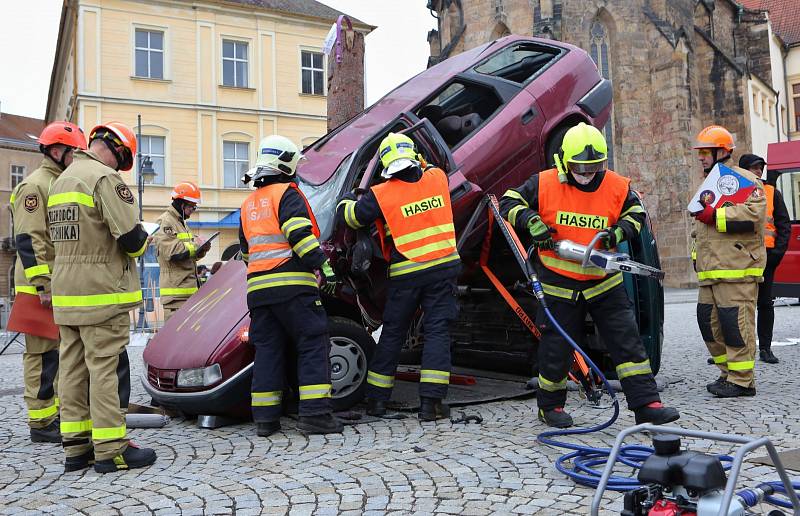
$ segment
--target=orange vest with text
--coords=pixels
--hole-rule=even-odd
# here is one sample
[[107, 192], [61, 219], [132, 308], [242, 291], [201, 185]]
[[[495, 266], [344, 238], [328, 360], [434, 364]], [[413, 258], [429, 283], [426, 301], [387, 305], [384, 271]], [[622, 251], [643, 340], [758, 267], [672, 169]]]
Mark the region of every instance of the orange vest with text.
[[292, 247], [281, 230], [279, 218], [279, 206], [284, 193], [290, 188], [294, 188], [301, 196], [305, 202], [312, 225], [312, 233], [319, 238], [319, 230], [313, 213], [305, 197], [295, 183], [278, 183], [261, 187], [249, 195], [242, 205], [241, 210], [242, 229], [248, 244], [248, 259], [247, 274], [272, 270], [286, 263], [292, 256]]
[[[629, 180], [608, 169], [598, 189], [593, 192], [584, 192], [569, 184], [559, 182], [557, 169], [551, 169], [539, 173], [538, 196], [539, 214], [543, 222], [557, 231], [553, 236], [554, 240], [570, 240], [578, 244], [587, 245], [597, 232], [609, 227], [617, 222], [629, 190]], [[582, 281], [602, 279], [607, 275], [603, 270], [595, 268], [582, 268], [579, 263], [559, 258], [553, 250], [539, 250], [539, 258], [544, 266], [560, 275]]]
[[[447, 176], [440, 168], [430, 168], [423, 172], [420, 180], [414, 183], [392, 179], [371, 188], [379, 205], [398, 252], [410, 261], [420, 263], [435, 260], [456, 253], [456, 238]], [[386, 241], [384, 229], [379, 221], [377, 225], [384, 257], [389, 261], [391, 247]]]
[[774, 223], [774, 204], [775, 186], [765, 184], [763, 185], [766, 196], [767, 204], [767, 209], [765, 221], [764, 241], [766, 248], [770, 249], [775, 247], [775, 239], [777, 235], [777, 229]]

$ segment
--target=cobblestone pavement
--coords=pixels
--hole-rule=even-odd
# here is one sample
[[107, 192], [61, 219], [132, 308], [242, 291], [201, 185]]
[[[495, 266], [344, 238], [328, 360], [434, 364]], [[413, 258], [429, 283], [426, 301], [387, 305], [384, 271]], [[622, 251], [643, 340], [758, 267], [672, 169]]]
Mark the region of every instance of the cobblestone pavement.
[[[162, 430], [131, 430], [136, 442], [156, 448], [160, 459], [149, 469], [100, 476], [92, 471], [62, 474], [62, 449], [52, 445], [31, 445], [27, 436], [21, 392], [21, 354], [0, 357], [0, 451], [0, 513], [173, 514], [383, 514], [387, 513], [502, 514], [587, 514], [593, 490], [577, 486], [554, 470], [552, 461], [563, 452], [536, 444], [535, 435], [544, 429], [534, 416], [535, 400], [497, 402], [469, 408], [484, 418], [483, 425], [456, 425], [446, 422], [420, 424], [415, 418], [349, 426], [340, 437], [304, 437], [293, 430], [291, 420], [284, 421], [285, 431], [267, 439], [257, 438], [251, 425], [244, 424], [211, 431], [198, 430], [191, 422], [176, 420]], [[782, 362], [776, 367], [758, 363], [758, 397], [730, 402], [711, 398], [703, 385], [716, 377], [698, 334], [691, 296], [683, 295], [666, 306], [666, 341], [660, 377], [670, 382], [662, 398], [681, 409], [683, 427], [751, 435], [769, 435], [780, 448], [800, 448], [800, 409], [796, 405], [800, 390], [798, 345], [775, 348]], [[800, 336], [800, 306], [776, 308], [776, 341]], [[610, 412], [585, 407], [573, 392], [568, 403], [577, 422], [585, 424], [607, 418]], [[594, 445], [610, 445], [616, 432], [634, 422], [625, 410], [611, 430], [575, 440]], [[767, 467], [750, 465], [743, 480], [773, 478], [775, 473]], [[607, 514], [620, 513], [620, 495], [608, 495]], [[689, 442], [693, 449], [727, 451], [725, 447], [710, 448], [710, 442]], [[133, 402], [146, 403], [143, 389], [135, 382]], [[131, 348], [131, 361], [140, 369], [141, 348]]]

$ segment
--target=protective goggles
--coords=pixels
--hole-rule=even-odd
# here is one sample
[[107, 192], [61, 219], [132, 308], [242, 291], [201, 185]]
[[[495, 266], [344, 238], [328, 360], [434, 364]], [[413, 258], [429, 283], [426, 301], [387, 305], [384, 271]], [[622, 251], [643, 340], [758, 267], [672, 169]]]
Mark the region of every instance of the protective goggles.
[[597, 162], [593, 163], [582, 163], [568, 162], [568, 168], [570, 172], [577, 174], [584, 175], [597, 173], [606, 170], [607, 166], [607, 160]]

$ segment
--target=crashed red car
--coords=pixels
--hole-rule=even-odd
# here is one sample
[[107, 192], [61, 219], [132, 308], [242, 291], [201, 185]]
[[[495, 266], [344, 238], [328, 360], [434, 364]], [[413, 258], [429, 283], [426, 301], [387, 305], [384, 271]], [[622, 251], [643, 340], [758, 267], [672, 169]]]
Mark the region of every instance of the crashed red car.
[[[361, 400], [370, 355], [376, 345], [370, 333], [381, 325], [387, 266], [373, 238], [334, 225], [334, 210], [340, 196], [356, 187], [365, 188], [380, 178], [376, 150], [381, 139], [390, 131], [407, 133], [415, 141], [424, 158], [448, 173], [460, 253], [465, 265], [460, 284], [460, 319], [453, 329], [455, 363], [493, 365], [526, 374], [536, 369], [531, 335], [491, 288], [476, 264], [486, 226], [485, 210], [478, 211], [479, 201], [488, 193], [499, 195], [550, 164], [566, 129], [581, 120], [602, 128], [609, 118], [612, 99], [611, 86], [584, 51], [566, 43], [510, 35], [453, 57], [408, 80], [375, 104], [303, 150], [307, 159], [298, 168], [298, 180], [320, 223], [322, 246], [344, 282], [333, 297], [322, 297], [330, 319], [333, 397], [336, 408], [346, 408]], [[247, 414], [253, 350], [244, 337], [249, 320], [245, 298], [245, 268], [241, 262], [231, 261], [192, 297], [147, 346], [145, 388], [159, 404], [190, 414]], [[629, 292], [641, 308], [645, 344], [660, 353], [662, 314], [658, 300], [660, 285], [629, 283]], [[647, 233], [631, 254], [652, 265], [659, 265], [652, 237]], [[519, 275], [509, 255], [498, 247], [498, 275], [512, 285]], [[409, 334], [407, 360], [419, 349], [418, 330]], [[533, 315], [533, 300], [520, 294], [520, 303]]]

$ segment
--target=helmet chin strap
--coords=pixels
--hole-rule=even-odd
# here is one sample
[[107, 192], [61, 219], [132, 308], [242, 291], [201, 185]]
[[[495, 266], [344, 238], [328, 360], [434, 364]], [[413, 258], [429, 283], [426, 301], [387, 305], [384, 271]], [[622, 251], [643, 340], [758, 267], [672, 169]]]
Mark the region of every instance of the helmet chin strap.
[[58, 165], [61, 170], [65, 170], [67, 166], [65, 162], [65, 158], [68, 151], [69, 152], [70, 148], [65, 146], [62, 154], [60, 159], [56, 159], [51, 153], [50, 150], [55, 146], [53, 145], [47, 146], [47, 147], [40, 145], [40, 151]]

